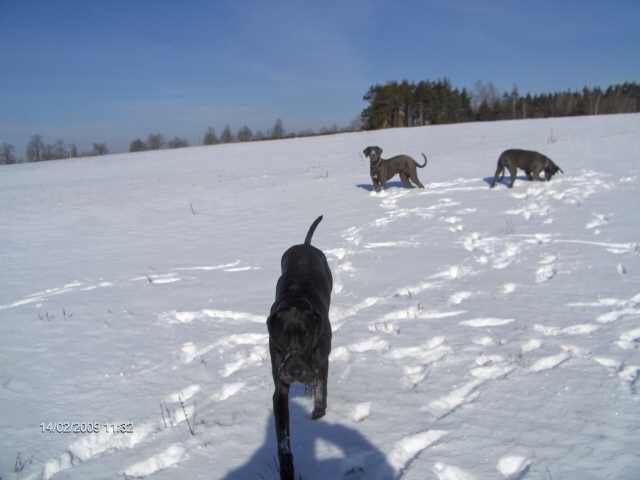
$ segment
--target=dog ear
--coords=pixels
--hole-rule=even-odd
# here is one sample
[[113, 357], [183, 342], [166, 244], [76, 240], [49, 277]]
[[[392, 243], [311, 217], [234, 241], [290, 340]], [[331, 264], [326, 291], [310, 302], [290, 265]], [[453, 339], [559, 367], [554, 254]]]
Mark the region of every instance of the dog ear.
[[363, 154], [368, 157], [370, 154], [371, 148], [373, 148], [369, 146], [367, 147], [363, 150]]
[[383, 150], [378, 146], [377, 146], [372, 147], [376, 150], [378, 156], [380, 156], [382, 154]]

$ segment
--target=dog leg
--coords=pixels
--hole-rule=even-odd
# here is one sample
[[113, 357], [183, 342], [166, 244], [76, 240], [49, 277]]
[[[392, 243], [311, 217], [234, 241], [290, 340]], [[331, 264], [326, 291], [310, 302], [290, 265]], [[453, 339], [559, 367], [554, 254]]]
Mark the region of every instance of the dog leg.
[[529, 181], [533, 181], [534, 179], [533, 175], [532, 175], [531, 171], [527, 170], [526, 169], [525, 173]]
[[402, 183], [405, 188], [413, 188], [413, 187], [409, 181], [409, 175], [403, 172], [399, 172], [399, 175]]
[[517, 175], [517, 167], [513, 166], [509, 166], [508, 168], [511, 176], [510, 182], [508, 186], [509, 188], [513, 188], [514, 183]]
[[[497, 181], [503, 181], [501, 180], [504, 176], [504, 168], [499, 165], [498, 165], [492, 181], [490, 185], [490, 188], [494, 188]], [[499, 175], [500, 176], [499, 180], [498, 179]]]
[[315, 420], [325, 416], [327, 405], [327, 394], [328, 372], [328, 361], [320, 368], [319, 377], [314, 384], [314, 408], [310, 417]]
[[416, 185], [420, 188], [425, 188], [418, 178], [417, 173], [416, 171], [412, 172], [411, 179], [415, 185]]
[[538, 167], [534, 167], [532, 174], [533, 178], [537, 181], [545, 181], [540, 177], [541, 171], [542, 173], [542, 168]]
[[273, 397], [273, 403], [278, 450], [278, 454], [280, 470], [280, 480], [294, 480], [294, 474], [293, 457], [291, 452], [289, 424], [289, 407], [288, 403], [289, 387], [290, 386], [276, 380], [276, 388]]

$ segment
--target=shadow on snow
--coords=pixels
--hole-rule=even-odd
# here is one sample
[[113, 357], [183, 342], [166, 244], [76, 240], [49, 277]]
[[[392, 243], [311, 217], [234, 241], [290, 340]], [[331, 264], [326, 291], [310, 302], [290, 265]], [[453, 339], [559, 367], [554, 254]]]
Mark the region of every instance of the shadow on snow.
[[[327, 422], [324, 418], [313, 422], [306, 411], [292, 396], [290, 403], [290, 428], [296, 480], [323, 480], [330, 479], [359, 480], [370, 479], [391, 480], [395, 477], [393, 470], [387, 462], [384, 454], [356, 430], [340, 424]], [[251, 456], [245, 464], [225, 475], [224, 480], [279, 480], [279, 471], [277, 459], [274, 419], [272, 414], [267, 424], [262, 446]], [[330, 450], [339, 450], [341, 455], [322, 459], [316, 457], [316, 448], [319, 441], [328, 446]]]

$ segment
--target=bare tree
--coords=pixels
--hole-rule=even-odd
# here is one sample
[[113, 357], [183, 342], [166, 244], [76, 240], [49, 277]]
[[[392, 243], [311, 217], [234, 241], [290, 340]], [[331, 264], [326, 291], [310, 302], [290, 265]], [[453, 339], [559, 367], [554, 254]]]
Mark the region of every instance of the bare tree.
[[52, 160], [63, 159], [68, 157], [68, 153], [65, 145], [63, 140], [59, 139], [53, 144], [45, 144], [42, 150], [41, 155], [41, 160]]
[[498, 91], [492, 82], [484, 83], [479, 80], [474, 83], [474, 90], [471, 97], [471, 105], [474, 112], [477, 112], [482, 104], [485, 103], [490, 108], [494, 107], [500, 97]]
[[0, 143], [0, 164], [12, 164], [16, 163], [15, 152], [15, 147], [12, 145], [5, 142]]
[[361, 116], [356, 116], [350, 123], [348, 128], [352, 131], [359, 131], [363, 129], [363, 124]]
[[63, 140], [59, 139], [52, 145], [51, 152], [53, 159], [61, 159], [66, 158], [69, 156], [67, 148]]
[[93, 147], [92, 154], [97, 156], [101, 155], [105, 155], [109, 153], [108, 150], [106, 143], [93, 143]]
[[78, 157], [78, 154], [77, 147], [75, 144], [71, 144], [69, 147], [69, 156], [70, 158], [74, 158]]
[[149, 134], [147, 138], [146, 145], [149, 150], [157, 150], [161, 149], [165, 147], [165, 143], [163, 135], [159, 133], [155, 134]]
[[31, 138], [27, 146], [26, 151], [26, 157], [27, 161], [31, 162], [42, 161], [45, 148], [42, 136], [38, 134], [34, 134]]
[[517, 117], [517, 106], [519, 98], [519, 92], [517, 87], [518, 86], [514, 84], [510, 95], [512, 111], [512, 119], [516, 119]]

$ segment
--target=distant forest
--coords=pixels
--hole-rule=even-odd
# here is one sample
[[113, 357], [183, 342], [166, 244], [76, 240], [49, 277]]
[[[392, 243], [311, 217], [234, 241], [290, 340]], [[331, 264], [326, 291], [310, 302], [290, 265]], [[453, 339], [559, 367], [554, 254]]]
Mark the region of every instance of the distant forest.
[[[454, 88], [447, 79], [433, 81], [427, 80], [416, 82], [390, 82], [370, 87], [363, 98], [368, 105], [350, 125], [342, 127], [335, 125], [323, 128], [318, 131], [308, 130], [286, 132], [281, 119], [277, 119], [269, 132], [254, 131], [245, 125], [235, 133], [228, 124], [219, 136], [211, 126], [203, 133], [201, 144], [206, 145], [322, 135], [353, 131], [477, 121], [505, 120], [640, 112], [640, 83], [627, 82], [610, 86], [604, 90], [598, 87], [591, 88], [585, 87], [579, 91], [561, 91], [550, 93], [522, 95], [514, 85], [510, 92], [502, 93], [491, 83], [476, 82], [472, 90]], [[36, 134], [31, 137], [23, 157], [17, 157], [14, 145], [4, 142], [0, 142], [0, 164], [8, 164], [109, 154], [109, 149], [105, 143], [92, 143], [92, 150], [79, 152], [75, 144], [66, 144], [61, 138], [52, 144], [45, 143], [42, 135]], [[145, 138], [136, 138], [129, 143], [129, 151], [134, 152], [188, 147], [190, 142], [177, 136], [167, 141], [161, 133], [151, 133]]]
[[406, 127], [474, 121], [506, 120], [640, 112], [640, 84], [634, 82], [613, 85], [604, 90], [598, 87], [592, 88], [585, 87], [580, 91], [562, 91], [549, 93], [521, 95], [515, 86], [510, 92], [500, 94], [492, 83], [476, 82], [473, 91], [454, 88], [447, 79], [432, 81], [421, 81], [417, 83], [405, 81], [387, 83], [370, 87], [364, 98], [368, 105], [361, 114], [362, 128], [368, 130], [395, 127]]

